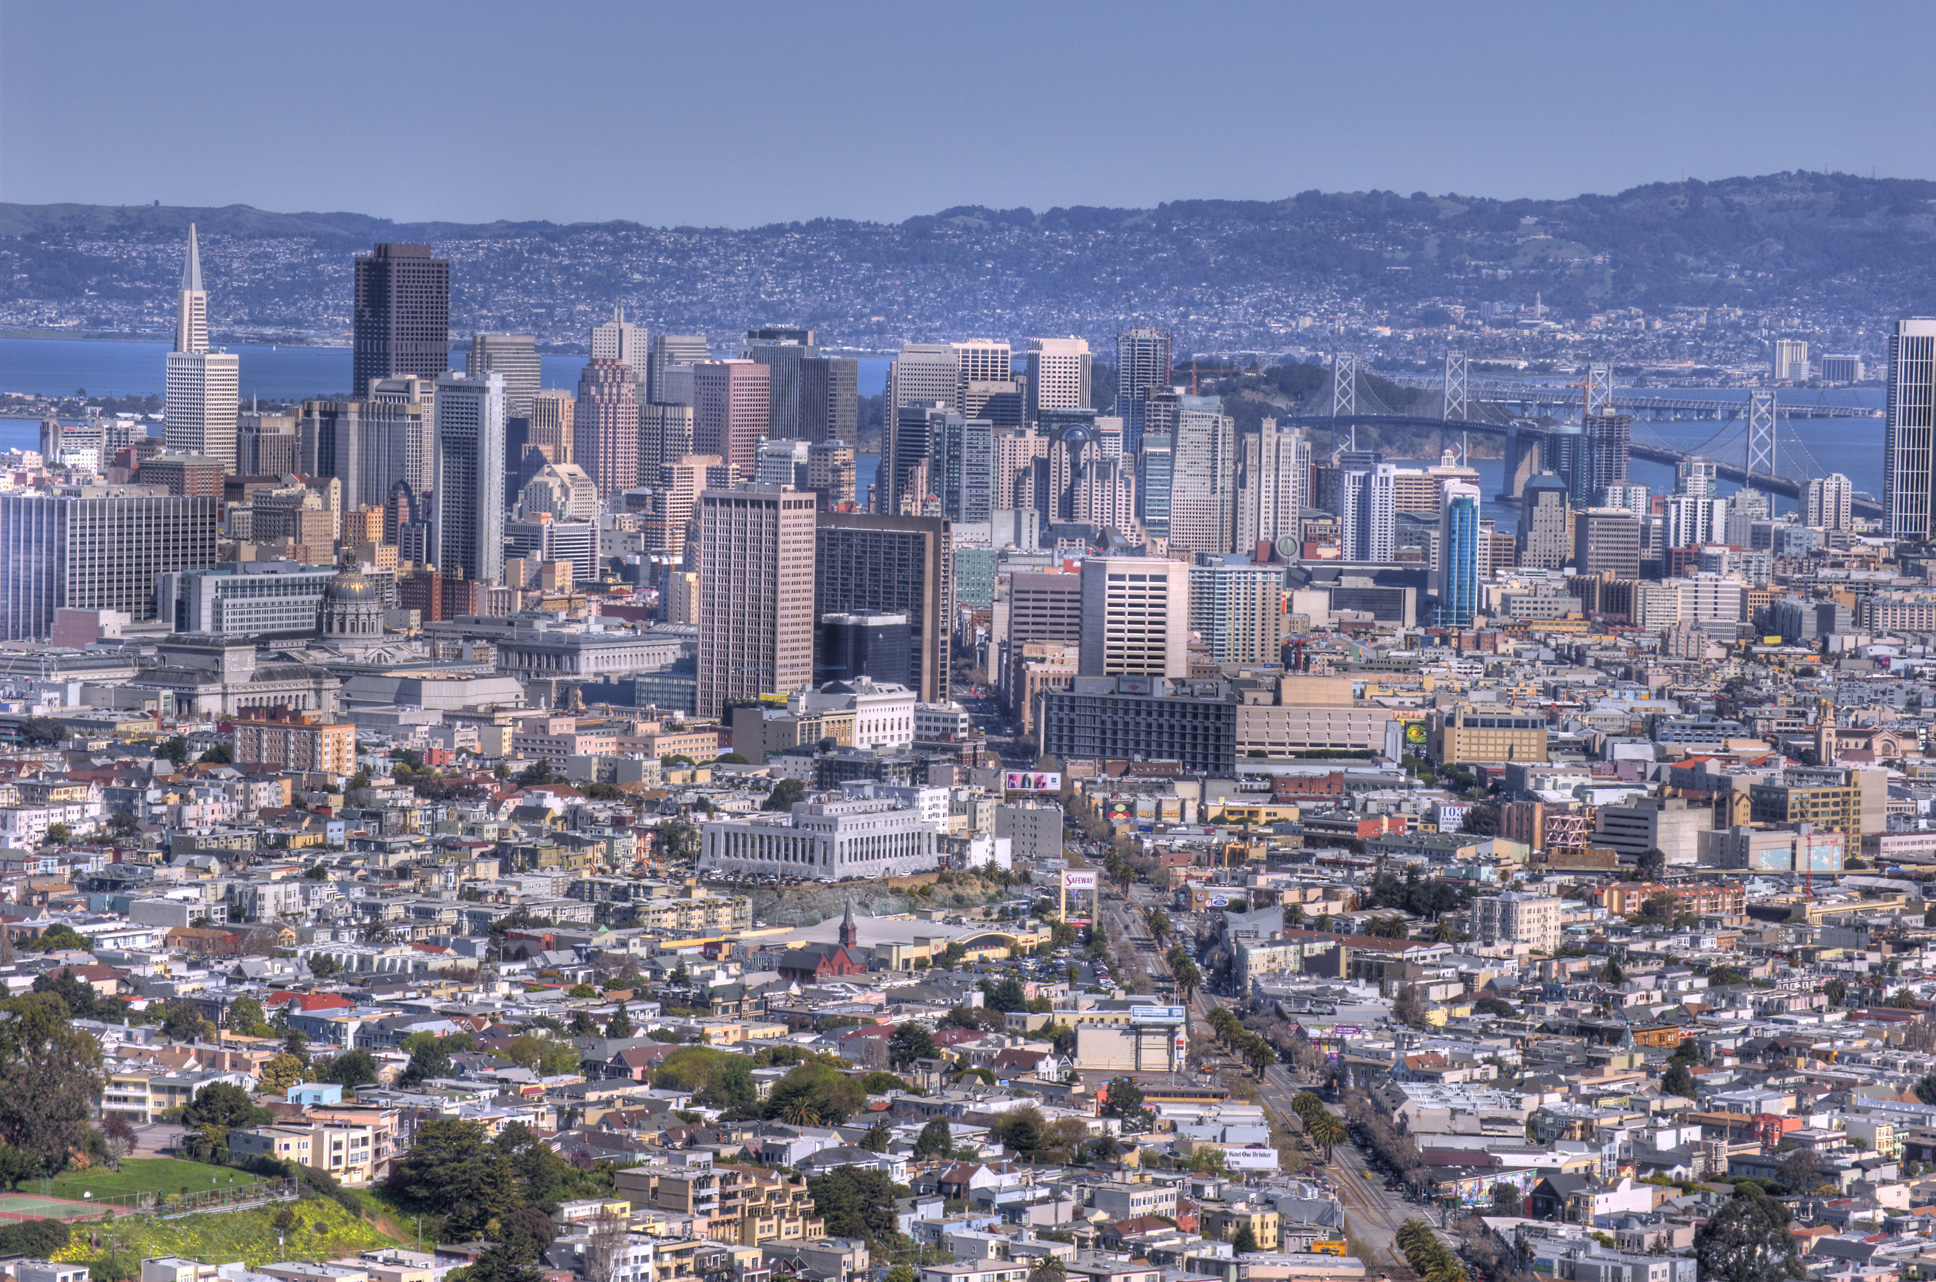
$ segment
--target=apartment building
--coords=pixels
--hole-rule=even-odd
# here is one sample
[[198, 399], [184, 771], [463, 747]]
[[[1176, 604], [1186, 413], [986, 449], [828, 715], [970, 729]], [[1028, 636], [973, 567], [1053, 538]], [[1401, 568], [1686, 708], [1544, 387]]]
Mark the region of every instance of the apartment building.
[[1560, 940], [1562, 901], [1556, 897], [1520, 892], [1507, 892], [1499, 895], [1475, 898], [1471, 908], [1473, 937], [1482, 945], [1522, 945], [1537, 951], [1549, 953], [1556, 951]]
[[234, 761], [239, 767], [257, 766], [279, 771], [346, 775], [355, 772], [355, 730], [352, 724], [332, 722], [317, 714], [295, 711], [282, 706], [244, 712], [234, 722]]

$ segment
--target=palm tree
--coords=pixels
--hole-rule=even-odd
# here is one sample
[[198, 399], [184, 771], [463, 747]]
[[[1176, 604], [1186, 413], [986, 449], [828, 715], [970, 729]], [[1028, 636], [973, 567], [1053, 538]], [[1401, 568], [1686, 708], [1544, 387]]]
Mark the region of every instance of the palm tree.
[[807, 1098], [803, 1097], [794, 1100], [787, 1107], [784, 1114], [785, 1120], [791, 1124], [802, 1126], [819, 1126], [822, 1120], [818, 1112]]
[[1318, 1118], [1308, 1128], [1312, 1140], [1324, 1147], [1326, 1164], [1332, 1162], [1334, 1146], [1348, 1138], [1348, 1132], [1342, 1123], [1332, 1114], [1326, 1112]]

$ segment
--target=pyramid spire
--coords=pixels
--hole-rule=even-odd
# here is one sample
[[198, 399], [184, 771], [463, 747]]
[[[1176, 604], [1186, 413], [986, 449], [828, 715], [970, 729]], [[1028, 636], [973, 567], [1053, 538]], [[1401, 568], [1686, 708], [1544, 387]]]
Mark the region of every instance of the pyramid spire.
[[180, 289], [187, 291], [204, 291], [204, 286], [199, 255], [198, 238], [195, 224], [191, 222]]
[[854, 915], [854, 904], [851, 896], [848, 896], [839, 935], [840, 944], [850, 949], [858, 944], [858, 931]]

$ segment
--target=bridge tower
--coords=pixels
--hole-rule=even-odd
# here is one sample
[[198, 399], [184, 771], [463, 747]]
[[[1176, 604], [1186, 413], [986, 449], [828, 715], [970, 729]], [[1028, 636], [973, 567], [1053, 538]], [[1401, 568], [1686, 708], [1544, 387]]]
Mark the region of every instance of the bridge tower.
[[[1442, 409], [1442, 424], [1468, 422], [1468, 371], [1467, 352], [1448, 350], [1445, 355]], [[1465, 466], [1467, 459], [1467, 433], [1461, 430], [1458, 457], [1460, 466]], [[1441, 426], [1440, 453], [1445, 449], [1447, 427]]]
[[1584, 407], [1585, 414], [1589, 416], [1609, 414], [1613, 412], [1613, 381], [1610, 364], [1589, 364], [1587, 371], [1585, 386]]
[[[1333, 360], [1331, 450], [1334, 455], [1337, 450], [1336, 421], [1341, 415], [1349, 419], [1357, 414], [1357, 383], [1358, 361], [1355, 353], [1336, 351]], [[1352, 427], [1352, 442], [1355, 449], [1355, 427]]]
[[1758, 473], [1771, 476], [1776, 475], [1776, 393], [1772, 390], [1750, 392], [1746, 441], [1746, 469], [1751, 474]]

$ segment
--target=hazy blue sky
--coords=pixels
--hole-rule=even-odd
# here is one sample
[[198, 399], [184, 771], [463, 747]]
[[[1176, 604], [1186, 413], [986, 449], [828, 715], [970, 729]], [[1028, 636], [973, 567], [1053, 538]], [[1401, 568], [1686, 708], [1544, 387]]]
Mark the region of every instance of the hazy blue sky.
[[1276, 198], [1315, 187], [1558, 197], [1658, 180], [1825, 168], [1908, 177], [1936, 177], [1929, 52], [1936, 47], [1936, 4], [1746, 3], [1135, 3], [692, 3], [437, 3], [7, 0], [0, 7], [0, 200], [252, 205], [277, 210], [351, 210], [396, 218], [601, 220], [741, 225], [825, 215], [893, 220], [954, 205], [1146, 205], [1182, 197]]

